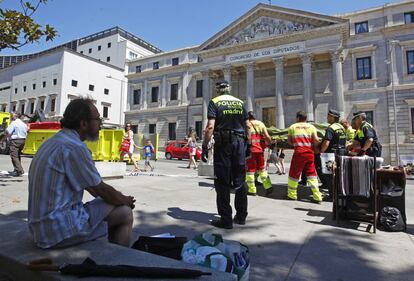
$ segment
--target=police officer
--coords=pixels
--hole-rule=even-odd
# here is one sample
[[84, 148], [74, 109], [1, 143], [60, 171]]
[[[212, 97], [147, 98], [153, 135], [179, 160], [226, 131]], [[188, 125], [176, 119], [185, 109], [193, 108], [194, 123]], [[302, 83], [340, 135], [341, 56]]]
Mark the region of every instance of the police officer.
[[358, 129], [355, 136], [353, 145], [350, 147], [353, 148], [360, 147], [360, 152], [359, 150], [358, 156], [367, 155], [372, 157], [376, 156], [381, 158], [382, 146], [379, 141], [375, 130], [373, 126], [366, 121], [366, 114], [363, 112], [357, 112], [353, 114], [353, 120], [355, 124]]
[[[214, 166], [215, 178], [214, 183], [217, 197], [216, 200], [218, 212], [220, 219], [211, 221], [211, 224], [216, 227], [230, 229], [233, 227], [233, 222], [244, 226], [247, 215], [247, 190], [245, 182], [246, 139], [247, 137], [247, 121], [248, 117], [242, 101], [230, 95], [230, 87], [227, 81], [223, 81], [216, 84], [218, 95], [210, 101], [208, 108], [208, 121], [203, 142], [203, 160], [205, 163], [208, 153], [208, 144], [213, 133], [214, 133]], [[232, 208], [230, 204], [230, 190], [235, 188], [235, 203], [236, 215], [232, 219]]]
[[[325, 135], [322, 141], [320, 151], [322, 153], [334, 153], [337, 155], [344, 155], [346, 146], [346, 131], [344, 127], [339, 123], [340, 114], [337, 110], [330, 109], [327, 116], [327, 121], [330, 125], [326, 130]], [[322, 184], [322, 189], [327, 189], [329, 193], [328, 199], [332, 199], [332, 176], [327, 174], [322, 174], [321, 159], [320, 160], [320, 153], [317, 158], [317, 167]]]

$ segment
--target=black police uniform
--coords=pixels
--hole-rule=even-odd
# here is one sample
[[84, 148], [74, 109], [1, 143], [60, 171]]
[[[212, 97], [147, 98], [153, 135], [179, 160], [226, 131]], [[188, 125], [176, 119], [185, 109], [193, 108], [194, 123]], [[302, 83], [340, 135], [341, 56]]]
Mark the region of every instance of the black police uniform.
[[214, 132], [214, 166], [215, 178], [214, 182], [217, 195], [216, 201], [218, 212], [221, 217], [219, 227], [229, 228], [232, 227], [232, 208], [230, 204], [230, 189], [235, 189], [235, 206], [236, 212], [235, 221], [244, 223], [247, 213], [247, 190], [245, 182], [245, 160], [246, 148], [245, 123], [248, 117], [242, 101], [228, 94], [223, 94], [211, 100], [208, 107], [208, 119], [215, 119]]
[[362, 124], [360, 129], [356, 131], [355, 140], [356, 140], [360, 143], [361, 147], [363, 147], [368, 139], [372, 138], [373, 142], [371, 146], [367, 151], [367, 155], [372, 157], [376, 156], [377, 157], [381, 157], [382, 151], [382, 146], [379, 141], [375, 130], [372, 125], [365, 121]]
[[[345, 155], [346, 139], [346, 132], [344, 128], [340, 123], [334, 123], [329, 125], [325, 132], [325, 137], [324, 135], [323, 141], [329, 141], [329, 145], [325, 152], [326, 153], [334, 153], [337, 155]], [[322, 174], [322, 165], [320, 155], [314, 160], [317, 161], [316, 165], [318, 174], [322, 183], [322, 188], [328, 189], [329, 195], [332, 199], [332, 175], [326, 174]]]

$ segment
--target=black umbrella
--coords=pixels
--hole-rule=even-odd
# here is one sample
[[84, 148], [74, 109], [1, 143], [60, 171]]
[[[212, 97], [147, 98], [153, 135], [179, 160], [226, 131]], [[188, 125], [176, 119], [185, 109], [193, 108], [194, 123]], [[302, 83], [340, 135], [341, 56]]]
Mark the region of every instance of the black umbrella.
[[54, 266], [49, 258], [31, 262], [29, 266], [30, 270], [43, 271], [58, 271], [64, 275], [74, 275], [80, 277], [134, 277], [157, 278], [192, 278], [199, 277], [203, 275], [211, 275], [211, 272], [204, 272], [197, 270], [178, 268], [150, 267], [145, 267], [125, 265], [99, 265], [90, 258], [86, 258], [82, 264], [70, 264], [59, 266]]

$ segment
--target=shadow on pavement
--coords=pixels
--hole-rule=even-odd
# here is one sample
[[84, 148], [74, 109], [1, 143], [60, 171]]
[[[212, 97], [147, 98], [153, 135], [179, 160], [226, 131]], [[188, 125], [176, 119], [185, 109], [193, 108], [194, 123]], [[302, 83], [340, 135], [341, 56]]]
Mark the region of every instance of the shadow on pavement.
[[214, 213], [208, 213], [196, 211], [185, 211], [178, 207], [169, 207], [168, 210], [167, 215], [175, 219], [186, 220], [203, 223], [209, 223], [210, 220], [213, 219], [216, 214]]

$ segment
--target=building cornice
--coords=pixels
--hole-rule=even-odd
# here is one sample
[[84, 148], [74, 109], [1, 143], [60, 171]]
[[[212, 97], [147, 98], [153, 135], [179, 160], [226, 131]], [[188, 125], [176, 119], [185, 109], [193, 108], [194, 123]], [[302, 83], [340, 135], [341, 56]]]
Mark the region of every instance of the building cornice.
[[140, 114], [153, 113], [162, 113], [168, 111], [181, 110], [185, 109], [184, 110], [188, 107], [188, 104], [185, 104], [181, 105], [174, 106], [160, 107], [143, 109], [135, 109], [128, 111], [125, 112], [126, 115]]
[[247, 42], [247, 43], [221, 47], [199, 51], [197, 54], [203, 57], [210, 57], [240, 52], [268, 47], [281, 45], [318, 38], [325, 37], [331, 35], [335, 35], [340, 34], [343, 40], [349, 37], [349, 27], [348, 23], [340, 23], [342, 24], [337, 24], [313, 29], [305, 31], [301, 31], [295, 32], [281, 36], [274, 37], [260, 40], [261, 41]]
[[183, 63], [185, 64], [180, 64], [176, 66], [170, 66], [162, 67], [158, 69], [154, 70], [153, 69], [140, 72], [136, 73], [130, 73], [126, 75], [126, 78], [130, 79], [151, 78], [155, 76], [158, 76], [173, 73], [179, 71], [188, 71], [190, 67], [193, 64], [189, 63]]

